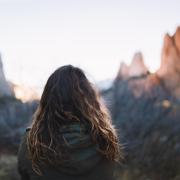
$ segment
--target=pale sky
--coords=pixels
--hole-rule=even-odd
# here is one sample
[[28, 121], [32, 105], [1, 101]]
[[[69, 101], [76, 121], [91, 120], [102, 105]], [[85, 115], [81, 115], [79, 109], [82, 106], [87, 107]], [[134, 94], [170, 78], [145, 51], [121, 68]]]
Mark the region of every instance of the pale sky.
[[60, 66], [66, 64], [71, 64], [79, 66], [85, 70], [94, 81], [99, 81], [114, 78], [118, 70], [121, 61], [130, 62], [135, 51], [142, 51], [146, 63], [150, 70], [154, 71], [158, 68], [160, 61], [160, 55], [164, 34], [168, 32], [172, 34], [180, 23], [180, 0], [130, 0], [73, 0], [0, 0], [0, 51], [2, 55], [5, 73], [8, 80], [21, 84], [25, 84], [29, 86], [42, 87], [51, 73]]

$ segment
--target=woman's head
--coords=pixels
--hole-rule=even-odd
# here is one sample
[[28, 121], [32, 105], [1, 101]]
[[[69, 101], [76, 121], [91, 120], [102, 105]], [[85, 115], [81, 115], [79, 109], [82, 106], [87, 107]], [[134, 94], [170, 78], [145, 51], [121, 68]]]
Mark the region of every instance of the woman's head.
[[[40, 102], [40, 107], [47, 111], [48, 112], [55, 112], [55, 114], [63, 115], [63, 118], [64, 116], [63, 112], [64, 113], [68, 113], [69, 117], [70, 118], [70, 114], [73, 115], [78, 112], [82, 113], [82, 111], [85, 107], [84, 108], [85, 103], [90, 103], [90, 105], [94, 105], [92, 104], [95, 103], [96, 98], [96, 94], [93, 87], [86, 77], [83, 71], [79, 68], [75, 67], [71, 65], [66, 65], [68, 66], [63, 66], [57, 69], [48, 79], [43, 92]], [[61, 118], [59, 119], [58, 120], [60, 124], [62, 120], [66, 120], [62, 123], [66, 123], [69, 119], [62, 119]]]
[[58, 162], [63, 156], [63, 149], [58, 145], [59, 141], [57, 134], [59, 129], [63, 124], [67, 124], [74, 121], [80, 121], [85, 120], [89, 125], [91, 130], [90, 134], [94, 143], [98, 144], [99, 152], [103, 155], [108, 159], [114, 161], [118, 160], [119, 155], [119, 148], [117, 135], [115, 130], [112, 125], [111, 119], [107, 110], [101, 101], [100, 97], [97, 92], [93, 86], [86, 77], [83, 71], [79, 68], [70, 65], [59, 67], [51, 76], [50, 76], [46, 84], [38, 107], [33, 119], [32, 127], [29, 133], [28, 138], [28, 146], [30, 157], [32, 161], [33, 169], [39, 174], [39, 163], [55, 164], [57, 159], [57, 153], [58, 155]]

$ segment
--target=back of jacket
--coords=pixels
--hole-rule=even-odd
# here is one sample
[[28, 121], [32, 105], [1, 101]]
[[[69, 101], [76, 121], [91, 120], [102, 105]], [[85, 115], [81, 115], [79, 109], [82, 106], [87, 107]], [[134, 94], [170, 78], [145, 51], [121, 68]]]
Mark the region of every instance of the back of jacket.
[[[68, 150], [71, 159], [65, 163], [58, 166], [57, 168], [49, 166], [41, 167], [42, 176], [37, 175], [33, 170], [31, 161], [28, 157], [27, 142], [28, 129], [22, 139], [21, 146], [20, 144], [18, 155], [18, 169], [22, 180], [116, 180], [113, 176], [114, 172], [114, 163], [109, 161], [102, 156], [97, 150], [97, 145], [93, 144], [89, 134], [85, 126], [79, 123], [72, 123], [74, 124], [66, 125], [62, 126], [59, 133], [65, 138], [67, 143], [63, 144]], [[64, 142], [59, 142], [62, 143]]]

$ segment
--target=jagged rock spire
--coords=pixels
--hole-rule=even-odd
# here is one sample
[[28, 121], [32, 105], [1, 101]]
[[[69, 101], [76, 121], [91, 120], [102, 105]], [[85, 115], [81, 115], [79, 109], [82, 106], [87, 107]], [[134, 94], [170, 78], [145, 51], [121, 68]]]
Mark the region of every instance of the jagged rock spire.
[[141, 52], [136, 52], [134, 56], [130, 65], [129, 66], [123, 62], [124, 63], [121, 63], [117, 77], [117, 79], [127, 79], [131, 77], [136, 77], [140, 76], [145, 75], [148, 73], [148, 69], [144, 63], [143, 56]]
[[162, 50], [161, 59], [161, 65], [158, 71], [157, 70], [157, 75], [162, 79], [166, 88], [173, 94], [178, 97], [180, 97], [180, 27], [178, 27], [174, 35], [172, 36], [171, 36], [168, 34], [166, 34], [164, 38], [164, 42]]

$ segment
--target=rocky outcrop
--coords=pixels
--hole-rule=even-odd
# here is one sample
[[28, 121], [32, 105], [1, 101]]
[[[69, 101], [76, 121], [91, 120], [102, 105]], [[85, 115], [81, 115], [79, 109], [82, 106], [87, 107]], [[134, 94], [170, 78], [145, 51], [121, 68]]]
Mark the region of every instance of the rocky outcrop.
[[124, 63], [121, 63], [119, 71], [117, 77], [117, 79], [127, 79], [131, 77], [138, 77], [143, 75], [147, 75], [148, 73], [148, 69], [144, 63], [143, 57], [141, 52], [136, 52], [134, 56], [130, 65], [129, 66], [123, 62]]
[[14, 93], [13, 93], [12, 89], [11, 89], [9, 84], [6, 79], [4, 74], [3, 65], [1, 58], [1, 55], [0, 58], [0, 94], [1, 98], [3, 96], [13, 96]]
[[[134, 93], [138, 96], [142, 94], [144, 90], [145, 91], [147, 92], [154, 88], [154, 86], [163, 86], [164, 89], [173, 96], [179, 99], [180, 97], [180, 27], [178, 27], [174, 35], [172, 37], [168, 34], [165, 35], [164, 40], [163, 46], [161, 54], [161, 64], [159, 70], [153, 74], [149, 73], [148, 69], [144, 63], [142, 54], [139, 52], [134, 55], [132, 62], [129, 66], [124, 63], [121, 63], [119, 71], [116, 80], [128, 80], [132, 78], [136, 79], [135, 81], [130, 81], [129, 85]], [[140, 78], [144, 76], [145, 74], [146, 78]], [[137, 79], [139, 77], [139, 81]]]
[[160, 80], [156, 74], [150, 74], [149, 71], [144, 62], [143, 57], [141, 52], [137, 52], [134, 56], [130, 65], [129, 66], [123, 62], [121, 63], [119, 71], [115, 80], [115, 83], [119, 81], [128, 81], [128, 85], [129, 87], [136, 97], [137, 97], [141, 96], [144, 92], [149, 93], [151, 94], [153, 90], [151, 90], [160, 84]]
[[144, 63], [144, 62], [143, 58], [142, 53], [138, 52], [137, 54], [136, 52], [133, 58], [132, 62], [129, 68], [129, 77], [136, 76], [136, 77], [140, 76], [145, 75], [148, 73], [148, 69]]
[[161, 59], [161, 65], [158, 71], [157, 70], [157, 74], [161, 80], [162, 80], [165, 87], [169, 92], [177, 97], [180, 97], [180, 27], [178, 27], [174, 35], [172, 36], [171, 36], [168, 34], [166, 34], [164, 38], [164, 42], [162, 50]]

